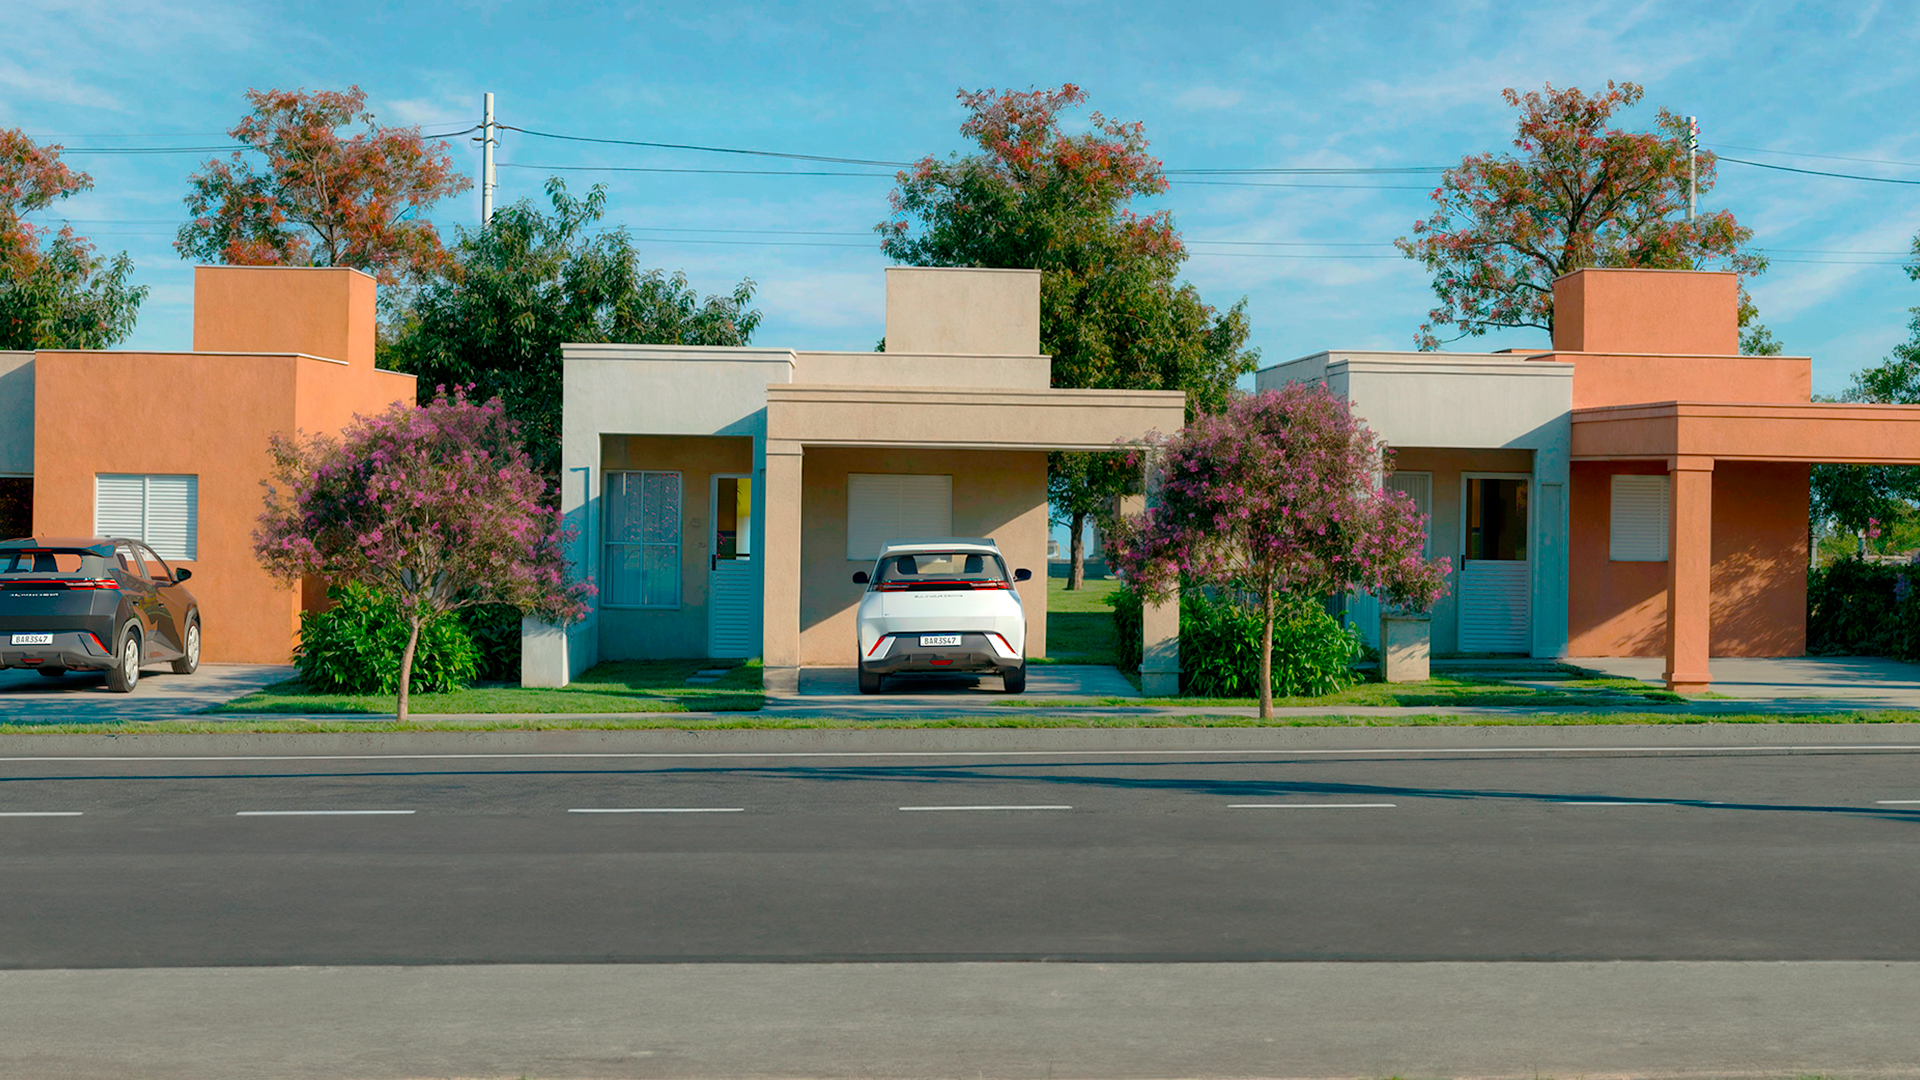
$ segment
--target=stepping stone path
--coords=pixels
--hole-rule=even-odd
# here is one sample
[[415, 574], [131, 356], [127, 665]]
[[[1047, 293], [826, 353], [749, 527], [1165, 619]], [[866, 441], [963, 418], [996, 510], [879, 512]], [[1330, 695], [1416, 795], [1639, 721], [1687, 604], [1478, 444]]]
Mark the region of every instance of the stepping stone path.
[[711, 684], [728, 674], [731, 669], [705, 669], [697, 672], [685, 680], [687, 685], [694, 685]]

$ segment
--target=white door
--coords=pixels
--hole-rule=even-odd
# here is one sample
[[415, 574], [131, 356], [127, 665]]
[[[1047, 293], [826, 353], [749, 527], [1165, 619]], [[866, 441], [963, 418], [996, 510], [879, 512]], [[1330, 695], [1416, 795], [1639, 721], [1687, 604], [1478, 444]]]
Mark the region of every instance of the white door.
[[741, 475], [714, 475], [710, 487], [709, 544], [710, 570], [708, 582], [709, 656], [715, 658], [744, 658], [757, 654], [760, 645], [759, 608], [756, 591], [757, 580], [752, 555], [752, 477]]
[[1464, 531], [1461, 570], [1458, 582], [1458, 649], [1465, 653], [1527, 653], [1531, 652], [1528, 480], [1523, 474], [1470, 474], [1464, 477], [1462, 509]]

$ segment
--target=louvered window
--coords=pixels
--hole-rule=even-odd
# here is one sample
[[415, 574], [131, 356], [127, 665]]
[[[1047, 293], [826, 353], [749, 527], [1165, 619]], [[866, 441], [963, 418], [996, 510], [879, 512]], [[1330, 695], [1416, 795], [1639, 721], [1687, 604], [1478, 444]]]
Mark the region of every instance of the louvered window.
[[177, 475], [98, 474], [96, 478], [95, 534], [103, 537], [128, 538], [144, 542], [163, 558], [190, 561], [197, 559], [197, 475]]
[[884, 544], [905, 539], [949, 537], [952, 533], [952, 477], [948, 475], [850, 474], [848, 478], [847, 559], [854, 561], [873, 561]]
[[606, 473], [604, 509], [605, 562], [603, 606], [672, 608], [680, 605], [682, 509], [681, 473], [676, 472], [622, 471]]
[[1610, 556], [1611, 561], [1662, 562], [1668, 560], [1669, 518], [1669, 478], [1664, 475], [1636, 475], [1616, 474], [1611, 477]]
[[1388, 477], [1384, 486], [1386, 490], [1406, 495], [1412, 500], [1420, 514], [1427, 518], [1424, 527], [1423, 557], [1431, 554], [1432, 476], [1431, 472], [1395, 472]]

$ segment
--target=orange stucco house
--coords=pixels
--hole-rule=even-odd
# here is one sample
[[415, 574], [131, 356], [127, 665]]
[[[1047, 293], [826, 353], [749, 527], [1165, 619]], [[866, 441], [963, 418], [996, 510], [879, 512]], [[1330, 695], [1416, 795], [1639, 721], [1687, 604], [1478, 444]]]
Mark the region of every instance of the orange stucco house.
[[335, 433], [353, 419], [415, 398], [414, 377], [375, 369], [375, 280], [346, 268], [198, 267], [195, 271], [193, 352], [55, 351], [0, 353], [0, 476], [32, 477], [32, 532], [44, 536], [130, 535], [144, 540], [171, 563], [193, 569], [191, 588], [202, 607], [206, 661], [286, 663], [296, 640], [301, 610], [319, 599], [314, 590], [277, 586], [259, 566], [252, 553], [251, 534], [262, 508], [262, 483], [269, 471], [268, 441], [273, 433]]
[[1696, 692], [1710, 686], [1709, 657], [1792, 657], [1805, 653], [1808, 481], [1811, 463], [1920, 464], [1920, 406], [1812, 403], [1810, 358], [1740, 355], [1736, 275], [1716, 272], [1585, 269], [1557, 279], [1551, 351], [1474, 354], [1325, 352], [1260, 371], [1259, 386], [1312, 378], [1326, 383], [1396, 449], [1396, 473], [1389, 481], [1429, 512], [1429, 553], [1452, 561], [1454, 591], [1433, 613], [1432, 645], [1438, 653], [1515, 652], [1541, 657], [1665, 656], [1668, 687]]

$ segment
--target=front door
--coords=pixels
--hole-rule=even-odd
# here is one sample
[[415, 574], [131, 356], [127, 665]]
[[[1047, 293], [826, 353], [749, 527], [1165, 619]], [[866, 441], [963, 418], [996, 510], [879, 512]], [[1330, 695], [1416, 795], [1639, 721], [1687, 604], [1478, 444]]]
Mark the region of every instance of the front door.
[[708, 582], [709, 656], [716, 658], [746, 658], [759, 652], [759, 610], [752, 553], [752, 477], [743, 475], [719, 475], [712, 478], [710, 493], [711, 506], [709, 538], [710, 572]]
[[1464, 532], [1458, 602], [1459, 618], [1458, 649], [1464, 653], [1529, 653], [1531, 649], [1530, 622], [1530, 574], [1528, 558], [1528, 478], [1519, 475], [1469, 474], [1464, 479], [1463, 515]]

